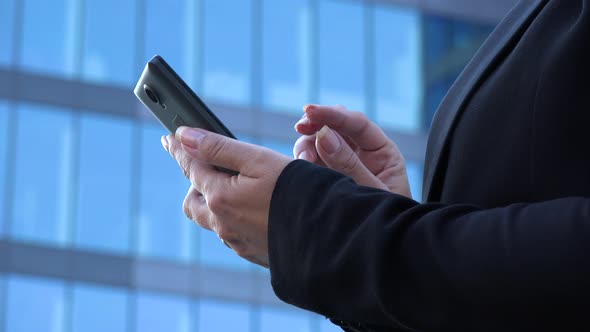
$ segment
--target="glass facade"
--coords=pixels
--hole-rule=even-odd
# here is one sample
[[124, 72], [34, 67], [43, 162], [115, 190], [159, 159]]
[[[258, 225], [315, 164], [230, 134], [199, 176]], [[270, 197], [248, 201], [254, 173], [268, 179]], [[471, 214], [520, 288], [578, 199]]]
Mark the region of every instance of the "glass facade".
[[423, 127], [429, 128], [432, 118], [440, 102], [465, 65], [492, 31], [493, 25], [472, 23], [430, 15], [424, 15], [422, 28], [424, 32], [424, 51], [423, 60], [425, 64], [424, 72], [425, 98], [424, 96], [425, 110]]
[[199, 320], [198, 331], [213, 331], [211, 330], [245, 332], [251, 331], [251, 314], [248, 306], [241, 304], [236, 304], [219, 301], [214, 301], [206, 299], [199, 302], [199, 310], [198, 314]]
[[143, 256], [188, 262], [195, 258], [195, 250], [200, 230], [185, 216], [181, 207], [184, 198], [190, 186], [189, 182], [179, 169], [177, 164], [161, 146], [160, 139], [164, 133], [159, 125], [151, 124], [142, 124], [141, 133], [141, 158], [139, 172], [139, 208], [136, 222], [138, 229], [138, 253]]
[[365, 23], [364, 7], [361, 2], [328, 0], [320, 2], [319, 15], [319, 38], [321, 45], [319, 52], [319, 103], [330, 105], [341, 104], [349, 109], [367, 113], [366, 94], [366, 48], [364, 43]]
[[105, 83], [128, 85], [135, 79], [134, 60], [134, 52], [136, 7], [134, 0], [119, 1], [115, 0], [104, 0], [102, 1], [85, 1], [83, 17], [85, 21], [83, 41], [82, 72], [82, 77], [87, 80]]
[[5, 323], [4, 329], [7, 331], [37, 331], [60, 332], [64, 331], [66, 324], [65, 318], [66, 304], [64, 283], [59, 281], [45, 279], [16, 277], [9, 276], [6, 285], [6, 299], [4, 303], [6, 304]]
[[[197, 23], [196, 17], [198, 13], [198, 1], [184, 0], [173, 0], [169, 1], [153, 0], [145, 1], [144, 47], [142, 59], [147, 59], [154, 55], [158, 54], [164, 57], [169, 64], [178, 72], [188, 84], [196, 84], [195, 78], [194, 69], [198, 61], [198, 55], [195, 44], [199, 35], [199, 27]], [[143, 66], [143, 60], [140, 65]]]
[[262, 139], [259, 143], [264, 146], [282, 154], [289, 156], [289, 157], [293, 157], [293, 146], [295, 142], [285, 142], [279, 141], [272, 139]]
[[8, 175], [7, 172], [8, 151], [9, 145], [8, 146], [9, 137], [9, 115], [10, 110], [8, 104], [0, 102], [0, 238], [5, 232], [5, 226], [7, 217], [6, 208], [7, 197], [6, 196], [6, 179]]
[[72, 199], [74, 171], [75, 135], [73, 123], [73, 115], [70, 111], [53, 107], [28, 104], [23, 104], [18, 107], [16, 125], [17, 131], [15, 139], [16, 148], [13, 204], [10, 228], [13, 237], [24, 240], [55, 244], [61, 246], [65, 245], [69, 241], [70, 224], [72, 208]]
[[253, 29], [252, 20], [253, 12], [252, 0], [204, 0], [204, 24], [203, 61], [204, 65], [203, 94], [213, 100], [222, 100], [229, 103], [246, 104], [252, 101], [252, 89], [250, 81], [252, 75]]
[[408, 161], [406, 164], [406, 168], [410, 186], [412, 196], [416, 201], [421, 201], [422, 197], [422, 181], [423, 167], [422, 163], [414, 161]]
[[[296, 136], [291, 127], [301, 114], [301, 107], [308, 103], [340, 104], [365, 113], [391, 134], [402, 133], [420, 149], [436, 107], [458, 74], [494, 26], [424, 12], [415, 7], [356, 0], [142, 0], [121, 1], [67, 0], [1, 0], [0, 5], [0, 82], [19, 74], [30, 90], [38, 89], [39, 97], [0, 83], [0, 244], [29, 258], [3, 263], [0, 278], [0, 332], [41, 331], [180, 331], [304, 331], [315, 332], [340, 330], [325, 318], [281, 303], [272, 295], [267, 269], [249, 264], [224, 246], [214, 233], [199, 228], [183, 214], [182, 203], [190, 184], [158, 140], [167, 133], [135, 100], [131, 90], [147, 59], [160, 53], [208, 103], [231, 114], [252, 114], [253, 126], [238, 128], [239, 137], [290, 156]], [[413, 154], [407, 161], [410, 184], [414, 198], [421, 199], [423, 159]], [[281, 126], [257, 125], [268, 116]]]
[[15, 14], [15, 0], [5, 0], [0, 3], [0, 66], [5, 66], [12, 64], [14, 51], [13, 47], [14, 31], [15, 26], [14, 22]]
[[19, 66], [25, 70], [37, 72], [44, 74], [68, 77], [72, 77], [77, 69], [78, 64], [75, 58], [79, 36], [80, 4], [79, 0], [57, 0], [53, 1], [39, 0], [22, 0], [23, 12], [23, 20], [21, 26], [22, 40], [18, 43], [22, 47], [19, 51], [20, 56], [18, 60]]
[[145, 293], [137, 295], [137, 310], [135, 320], [135, 331], [140, 332], [157, 332], [161, 331], [180, 332], [189, 332], [194, 330], [192, 326], [192, 321], [196, 316], [193, 314], [190, 300], [188, 298], [176, 296], [158, 294]]
[[246, 270], [250, 269], [250, 263], [242, 259], [227, 248], [220, 240], [214, 232], [204, 230], [200, 230], [199, 247], [199, 254], [200, 262], [207, 266], [236, 269], [237, 270]]
[[341, 332], [342, 330], [331, 322], [330, 320], [326, 319], [320, 318], [319, 329], [320, 332]]
[[271, 332], [276, 331], [276, 326], [281, 326], [281, 331], [288, 332], [311, 332], [312, 324], [310, 314], [299, 312], [296, 313], [285, 310], [281, 310], [270, 308], [265, 308], [261, 310], [260, 319], [260, 332]]
[[134, 139], [132, 123], [128, 120], [94, 115], [85, 115], [80, 118], [78, 139], [79, 149], [78, 167], [77, 214], [75, 226], [75, 244], [79, 247], [124, 253], [128, 252], [130, 247], [131, 209], [132, 193], [131, 189], [135, 167], [132, 161], [133, 153], [132, 143]]
[[301, 110], [300, 106], [310, 102], [311, 84], [311, 32], [311, 9], [309, 0], [287, 0], [281, 1], [265, 0], [263, 9], [262, 62], [262, 76], [263, 104], [271, 109], [299, 114]]
[[375, 73], [376, 119], [381, 125], [409, 132], [415, 132], [421, 129], [422, 75], [421, 70], [421, 33], [420, 16], [417, 10], [413, 9], [401, 8], [394, 10], [387, 8], [376, 8], [375, 13], [375, 67], [379, 69]]
[[75, 286], [72, 293], [71, 318], [71, 331], [100, 332], [106, 331], [115, 332], [126, 332], [129, 325], [128, 321], [129, 297], [125, 291], [120, 289], [93, 286], [80, 284]]

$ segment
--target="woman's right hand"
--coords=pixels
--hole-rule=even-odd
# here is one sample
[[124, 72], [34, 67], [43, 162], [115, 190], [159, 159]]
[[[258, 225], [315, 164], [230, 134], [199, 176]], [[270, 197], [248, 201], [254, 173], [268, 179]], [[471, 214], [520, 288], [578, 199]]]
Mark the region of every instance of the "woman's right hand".
[[405, 160], [395, 143], [389, 139], [381, 129], [367, 118], [363, 113], [350, 111], [341, 106], [331, 106], [307, 105], [304, 109], [305, 115], [295, 126], [296, 131], [302, 135], [295, 144], [293, 151], [295, 158], [306, 160], [315, 164], [328, 167], [353, 178], [357, 184], [385, 190], [411, 198], [411, 193], [407, 176]]

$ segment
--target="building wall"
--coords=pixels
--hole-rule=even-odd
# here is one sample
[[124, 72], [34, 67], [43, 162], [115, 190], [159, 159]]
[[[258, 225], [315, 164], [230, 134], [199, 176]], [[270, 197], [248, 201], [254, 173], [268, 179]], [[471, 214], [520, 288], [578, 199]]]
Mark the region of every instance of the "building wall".
[[307, 103], [341, 104], [366, 114], [396, 140], [407, 157], [412, 193], [418, 201], [421, 195], [423, 156], [430, 120], [444, 93], [491, 30], [495, 21], [466, 20], [430, 11], [386, 1], [371, 2], [356, 0], [174, 0], [1, 0], [0, 5], [0, 332], [27, 331], [337, 331], [325, 318], [282, 304], [270, 290], [268, 271], [246, 263], [221, 244], [215, 234], [200, 229], [183, 215], [181, 205], [189, 184], [158, 141], [165, 131], [134, 98], [131, 90], [146, 61], [156, 53], [165, 57], [240, 139], [261, 144], [288, 155], [297, 136], [291, 128], [301, 115], [301, 107]]

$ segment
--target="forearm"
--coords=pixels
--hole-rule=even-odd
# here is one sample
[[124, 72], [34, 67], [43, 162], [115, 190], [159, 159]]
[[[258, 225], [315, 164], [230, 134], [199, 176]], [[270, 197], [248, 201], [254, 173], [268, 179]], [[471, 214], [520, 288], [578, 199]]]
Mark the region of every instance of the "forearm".
[[271, 204], [269, 235], [270, 262], [273, 286], [277, 295], [287, 302], [339, 319], [394, 327], [397, 321], [421, 328], [471, 327], [485, 319], [502, 326], [503, 320], [510, 321], [514, 315], [528, 320], [556, 305], [571, 306], [571, 300], [588, 296], [590, 270], [584, 262], [588, 248], [585, 238], [589, 231], [586, 220], [590, 218], [588, 200], [579, 198], [485, 210], [466, 205], [421, 204], [401, 196], [355, 185], [351, 180], [331, 171], [300, 162], [294, 162], [281, 174]]

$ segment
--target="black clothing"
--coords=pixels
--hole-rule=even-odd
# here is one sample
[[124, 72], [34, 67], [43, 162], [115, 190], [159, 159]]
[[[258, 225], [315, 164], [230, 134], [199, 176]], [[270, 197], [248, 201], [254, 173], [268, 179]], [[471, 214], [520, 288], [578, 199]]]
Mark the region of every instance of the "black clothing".
[[287, 302], [329, 317], [349, 331], [475, 331], [590, 330], [590, 321], [585, 312], [590, 300], [590, 155], [587, 151], [590, 136], [590, 0], [531, 0], [520, 2], [498, 26], [453, 86], [441, 104], [433, 122], [427, 149], [423, 205], [399, 195], [357, 185], [350, 179], [336, 172], [301, 161], [291, 162], [280, 176], [273, 193], [269, 218], [269, 250], [272, 285], [278, 297]]

